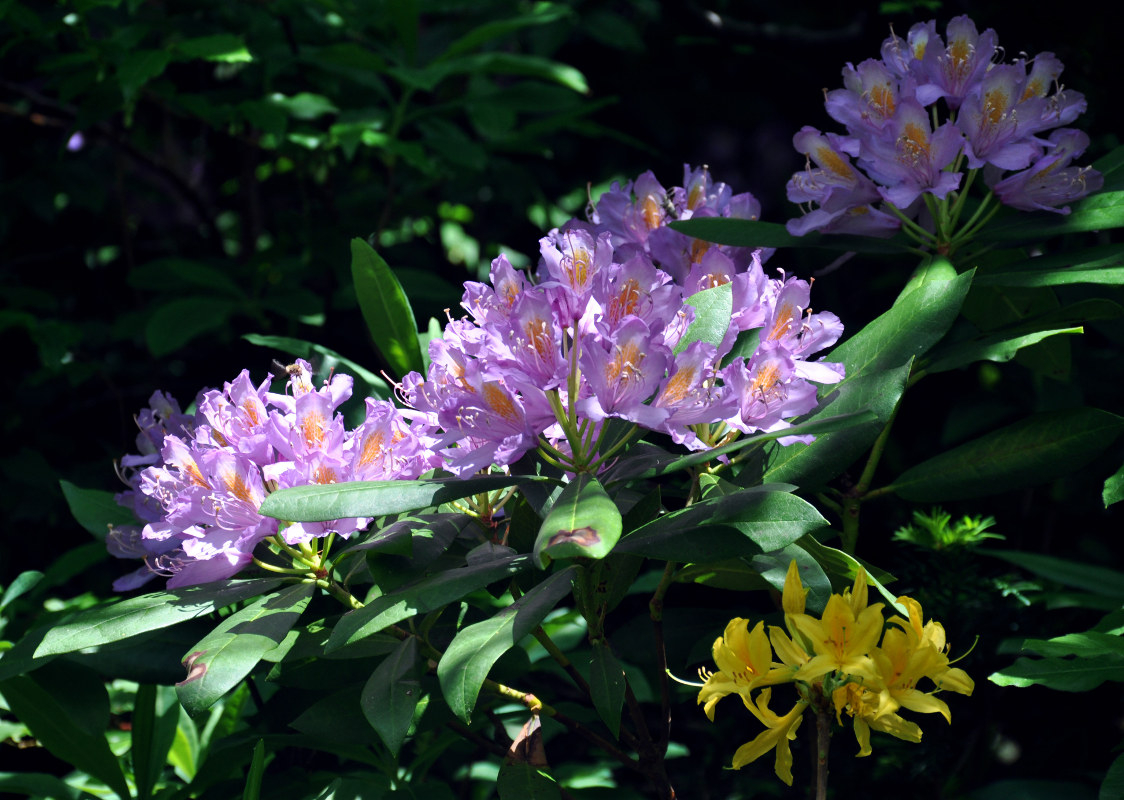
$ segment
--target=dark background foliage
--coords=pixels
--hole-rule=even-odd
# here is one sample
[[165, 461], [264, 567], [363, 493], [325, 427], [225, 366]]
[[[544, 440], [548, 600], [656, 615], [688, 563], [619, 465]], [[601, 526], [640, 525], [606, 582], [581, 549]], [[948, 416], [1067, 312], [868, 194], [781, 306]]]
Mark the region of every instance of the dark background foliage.
[[[901, 35], [916, 21], [971, 13], [980, 29], [994, 26], [1008, 55], [1054, 51], [1066, 65], [1063, 83], [1087, 95], [1090, 111], [1077, 123], [1091, 135], [1090, 161], [1117, 145], [1124, 126], [1115, 77], [1116, 31], [1087, 3], [891, 3], [660, 2], [595, 0], [548, 7], [513, 2], [104, 2], [0, 3], [0, 288], [0, 334], [9, 374], [0, 465], [5, 511], [0, 583], [74, 553], [52, 576], [61, 595], [105, 594], [123, 567], [105, 557], [68, 513], [57, 481], [113, 489], [112, 460], [134, 450], [132, 416], [158, 387], [188, 405], [198, 390], [230, 380], [244, 367], [259, 381], [275, 359], [296, 355], [253, 345], [240, 337], [251, 332], [313, 341], [377, 371], [380, 367], [349, 284], [349, 239], [368, 237], [397, 272], [421, 325], [456, 308], [463, 280], [481, 279], [500, 248], [534, 261], [543, 231], [584, 209], [587, 187], [653, 170], [665, 185], [678, 184], [683, 164], [708, 164], [716, 178], [759, 197], [765, 220], [781, 222], [797, 211], [784, 197], [784, 183], [803, 163], [790, 138], [804, 124], [835, 131], [822, 106], [822, 91], [839, 85], [842, 65], [876, 57], [890, 24]], [[870, 506], [862, 557], [899, 575], [901, 592], [925, 590], [925, 609], [963, 636], [981, 635], [980, 649], [968, 663], [980, 691], [971, 701], [954, 700], [954, 726], [929, 722], [925, 748], [883, 743], [874, 779], [884, 789], [939, 797], [951, 769], [956, 787], [970, 789], [1001, 778], [1096, 778], [1123, 723], [1118, 684], [1079, 699], [1039, 688], [1000, 692], [984, 679], [1012, 656], [997, 654], [998, 641], [1023, 631], [1078, 630], [1092, 623], [1087, 611], [1025, 608], [993, 589], [994, 578], [1018, 580], [1009, 567], [983, 558], [957, 562], [889, 544], [912, 508]], [[893, 473], [992, 425], [1074, 400], [1122, 414], [1120, 333], [1094, 323], [1053, 374], [1032, 359], [953, 372], [906, 404], [885, 463]], [[1009, 547], [1120, 566], [1119, 518], [1103, 511], [1099, 486], [1121, 463], [1118, 448], [1087, 469], [1055, 483], [949, 509], [995, 515]], [[889, 304], [911, 269], [900, 260], [861, 256], [818, 278], [813, 299], [856, 331]], [[733, 781], [719, 769], [748, 734], [731, 723], [710, 727], [688, 701], [676, 716], [712, 759], [671, 762], [685, 785], [706, 786], [719, 798]], [[826, 267], [833, 255], [780, 252], [770, 264], [807, 277]], [[671, 602], [710, 604], [716, 631], [740, 596], [684, 591]], [[851, 786], [870, 779], [870, 764], [836, 759], [839, 796], [868, 796]], [[489, 39], [461, 39], [484, 23], [512, 24]]]

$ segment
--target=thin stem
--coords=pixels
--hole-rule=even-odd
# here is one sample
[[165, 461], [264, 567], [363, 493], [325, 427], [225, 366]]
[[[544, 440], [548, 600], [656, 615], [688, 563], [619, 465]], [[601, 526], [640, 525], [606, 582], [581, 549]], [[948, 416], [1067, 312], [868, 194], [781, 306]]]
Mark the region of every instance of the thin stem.
[[591, 692], [590, 686], [574, 665], [553, 641], [542, 627], [538, 626], [532, 631], [532, 635], [547, 651], [551, 656], [567, 673], [580, 691], [589, 696]]
[[661, 718], [663, 724], [657, 748], [664, 755], [670, 738], [671, 716], [670, 683], [667, 667], [667, 659], [662, 620], [664, 598], [673, 581], [677, 566], [674, 562], [667, 562], [663, 575], [649, 603], [650, 616], [653, 625], [657, 664], [660, 683], [661, 709]]
[[917, 223], [905, 215], [901, 210], [891, 203], [885, 203], [884, 207], [898, 217], [907, 233], [920, 241], [923, 240], [928, 240], [927, 244], [935, 244], [937, 238], [935, 234], [926, 230]]
[[827, 794], [828, 766], [828, 757], [832, 728], [832, 716], [830, 708], [816, 706], [816, 757], [815, 796], [816, 800], [826, 800]]
[[889, 438], [890, 432], [901, 404], [900, 400], [895, 406], [886, 424], [873, 445], [859, 480], [850, 492], [842, 500], [842, 540], [843, 550], [849, 555], [854, 555], [857, 543], [861, 504], [870, 497], [869, 488]]
[[294, 575], [306, 575], [309, 571], [304, 569], [280, 567], [270, 564], [259, 559], [255, 556], [252, 560], [259, 567], [265, 570], [281, 574]]

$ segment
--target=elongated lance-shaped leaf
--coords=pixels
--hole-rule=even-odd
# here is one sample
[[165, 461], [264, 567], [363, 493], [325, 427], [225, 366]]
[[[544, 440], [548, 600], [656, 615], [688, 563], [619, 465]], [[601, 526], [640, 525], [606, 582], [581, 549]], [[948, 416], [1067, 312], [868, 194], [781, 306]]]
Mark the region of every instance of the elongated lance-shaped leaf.
[[1119, 244], [1108, 244], [1075, 251], [1068, 249], [1058, 254], [1034, 257], [1025, 261], [980, 273], [974, 283], [979, 286], [997, 286], [1036, 287], [1074, 284], [1083, 283], [1117, 285], [1124, 284], [1124, 252]]
[[281, 579], [254, 579], [256, 580], [214, 582], [201, 586], [156, 593], [91, 608], [67, 618], [49, 631], [35, 652], [35, 657], [72, 652], [113, 642], [190, 620], [240, 601], [260, 595], [279, 586]]
[[60, 480], [59, 484], [71, 513], [81, 526], [101, 541], [105, 540], [109, 525], [134, 525], [138, 522], [131, 510], [118, 504], [113, 493], [100, 490], [84, 489], [64, 480]]
[[351, 243], [353, 282], [360, 308], [375, 346], [391, 368], [400, 376], [412, 371], [424, 372], [424, 363], [418, 341], [418, 329], [411, 306], [399, 282], [384, 260], [364, 240], [356, 238]]
[[132, 720], [131, 753], [138, 800], [146, 800], [151, 797], [157, 781], [164, 769], [169, 751], [175, 739], [181, 711], [174, 690], [170, 687], [145, 684], [137, 689]]
[[623, 670], [606, 643], [599, 641], [593, 645], [590, 670], [590, 688], [591, 698], [595, 709], [616, 740], [619, 736], [621, 716], [626, 689], [626, 681]]
[[1111, 505], [1124, 499], [1124, 465], [1118, 471], [1111, 476], [1105, 481], [1102, 493], [1103, 502], [1106, 508]]
[[489, 475], [465, 479], [453, 478], [422, 480], [357, 481], [334, 484], [301, 486], [273, 492], [264, 499], [259, 510], [264, 515], [293, 522], [324, 521], [351, 517], [377, 517], [403, 513], [436, 506], [472, 495], [531, 482], [554, 482], [555, 479], [539, 476]]
[[326, 646], [326, 652], [332, 652], [342, 647], [356, 643], [376, 634], [393, 624], [416, 614], [424, 614], [460, 600], [468, 594], [495, 582], [515, 575], [531, 567], [532, 559], [527, 554], [440, 572], [402, 589], [378, 597], [362, 608], [344, 615], [333, 630]]
[[246, 778], [243, 794], [243, 800], [259, 800], [266, 761], [265, 744], [263, 739], [259, 739], [254, 747], [252, 759]]
[[941, 454], [904, 472], [889, 487], [905, 499], [921, 502], [949, 500], [983, 496], [1052, 480], [1081, 468], [1114, 442], [1124, 428], [1124, 419], [1108, 412], [1091, 408], [1078, 408], [1037, 414]]
[[988, 680], [1001, 686], [1024, 687], [1034, 685], [1042, 685], [1059, 691], [1080, 692], [1088, 691], [1107, 681], [1124, 681], [1124, 659], [1118, 655], [1102, 655], [1088, 658], [1052, 658], [1038, 659], [1020, 658], [1012, 665], [989, 675]]
[[809, 234], [801, 237], [791, 235], [783, 224], [743, 219], [716, 217], [699, 218], [671, 222], [669, 227], [688, 236], [721, 244], [740, 247], [780, 247], [822, 248], [840, 251], [900, 253], [908, 244], [902, 236], [889, 240], [858, 236]]
[[65, 690], [61, 687], [45, 688], [30, 676], [17, 676], [0, 682], [0, 690], [13, 714], [28, 727], [37, 740], [55, 756], [102, 781], [122, 798], [130, 798], [131, 795], [119, 762], [110, 749], [103, 731], [90, 731], [72, 703], [65, 701]]
[[932, 352], [933, 361], [924, 368], [926, 373], [935, 373], [958, 368], [979, 361], [1005, 362], [1011, 360], [1020, 350], [1057, 335], [1072, 335], [1085, 333], [1083, 327], [1065, 327], [1019, 334], [1008, 332], [985, 335]]
[[176, 686], [181, 703], [191, 714], [208, 708], [227, 692], [241, 682], [259, 662], [264, 654], [278, 646], [296, 622], [307, 605], [315, 587], [313, 583], [301, 583], [287, 588], [276, 594], [264, 597], [227, 618], [213, 631], [185, 654], [183, 663], [187, 670], [187, 677]]
[[493, 664], [541, 623], [559, 601], [570, 593], [576, 569], [571, 567], [551, 575], [510, 606], [489, 619], [462, 629], [452, 641], [438, 664], [437, 673], [442, 692], [450, 708], [456, 716], [468, 723], [482, 686]]
[[415, 712], [421, 696], [421, 685], [417, 673], [417, 639], [411, 636], [403, 640], [395, 650], [380, 663], [366, 683], [361, 696], [361, 708], [366, 718], [393, 755], [397, 755], [413, 722]]
[[782, 549], [809, 532], [827, 526], [827, 522], [816, 509], [805, 501], [788, 493], [793, 487], [782, 484], [768, 484], [726, 495], [712, 495], [684, 509], [667, 514], [623, 537], [616, 547], [617, 552], [638, 554], [653, 558], [683, 562], [705, 562], [752, 555]]
[[846, 369], [844, 383], [871, 372], [896, 368], [928, 351], [945, 335], [958, 315], [972, 282], [974, 269], [947, 281], [932, 281], [921, 285], [900, 297], [890, 309], [831, 351], [827, 359], [834, 362], [844, 362]]
[[629, 478], [651, 478], [690, 468], [742, 450], [748, 447], [790, 436], [819, 435], [870, 424], [877, 420], [877, 416], [866, 408], [852, 413], [826, 415], [776, 431], [753, 434], [718, 448], [681, 455], [659, 452], [640, 451], [640, 456], [632, 458], [626, 455], [621, 461], [619, 466], [607, 472], [613, 481]]
[[574, 557], [603, 558], [614, 548], [623, 530], [621, 514], [600, 483], [590, 473], [580, 473], [566, 486], [555, 502], [543, 523], [537, 536], [534, 548], [535, 564], [541, 568], [552, 559]]
[[997, 219], [978, 233], [975, 238], [981, 242], [1001, 242], [1008, 244], [1027, 242], [1040, 242], [1049, 237], [1070, 233], [1107, 230], [1124, 226], [1124, 191], [1103, 191], [1091, 195], [1071, 205], [1071, 214], [1061, 215], [1046, 213], [1030, 214], [1013, 212], [1004, 219]]
[[1051, 657], [1077, 656], [1083, 658], [1105, 655], [1114, 655], [1124, 660], [1124, 637], [1095, 631], [1067, 634], [1047, 640], [1027, 639], [1022, 646], [1023, 651], [1031, 651], [1039, 655]]
[[792, 483], [805, 487], [822, 486], [842, 473], [868, 450], [891, 417], [904, 391], [912, 366], [911, 360], [901, 366], [884, 371], [869, 372], [843, 384], [825, 399], [826, 405], [807, 421], [790, 430], [798, 430], [821, 421], [865, 415], [865, 421], [841, 430], [826, 432], [809, 445], [798, 442], [783, 446], [775, 444], [769, 453], [763, 480]]
[[1116, 598], [1124, 598], [1124, 573], [1104, 566], [1075, 561], [1045, 554], [1010, 550], [999, 550], [991, 548], [977, 548], [976, 552], [999, 558], [1050, 580], [1100, 595]]

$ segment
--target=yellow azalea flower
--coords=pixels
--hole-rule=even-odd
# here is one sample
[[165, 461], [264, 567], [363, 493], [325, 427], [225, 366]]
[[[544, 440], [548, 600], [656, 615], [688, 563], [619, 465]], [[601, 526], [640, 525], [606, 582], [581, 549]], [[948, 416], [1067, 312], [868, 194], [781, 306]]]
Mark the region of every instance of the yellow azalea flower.
[[759, 621], [751, 632], [745, 619], [735, 618], [728, 623], [723, 636], [715, 640], [712, 650], [714, 660], [719, 669], [715, 673], [705, 674], [706, 682], [700, 691], [697, 703], [704, 704], [704, 710], [710, 720], [714, 719], [714, 708], [719, 700], [731, 693], [741, 694], [747, 702], [750, 690], [759, 686], [766, 686], [793, 680], [793, 670], [781, 668], [774, 669], [769, 641], [764, 632], [764, 623]]
[[946, 636], [942, 625], [934, 620], [923, 624], [923, 614], [921, 605], [913, 598], [904, 596], [897, 598], [898, 603], [906, 607], [909, 613], [908, 621], [896, 615], [887, 621], [901, 628], [908, 640], [909, 647], [916, 651], [928, 647], [935, 651], [928, 657], [932, 659], [927, 663], [923, 675], [933, 681], [939, 689], [957, 692], [966, 695], [971, 695], [974, 689], [974, 682], [962, 669], [950, 667], [947, 652]]
[[832, 697], [838, 720], [842, 725], [841, 714], [844, 710], [853, 717], [853, 727], [860, 750], [856, 757], [863, 757], [871, 754], [870, 737], [870, 729], [882, 731], [901, 739], [915, 743], [921, 742], [922, 731], [916, 724], [882, 708], [880, 694], [872, 691], [858, 684], [848, 682], [834, 691]]
[[[797, 671], [795, 679], [809, 681], [835, 671], [861, 679], [877, 681], [877, 671], [868, 654], [877, 642], [882, 631], [882, 603], [865, 606], [865, 573], [860, 572], [854, 591], [844, 596], [832, 594], [819, 621], [806, 614], [794, 615], [795, 626], [812, 646], [815, 656]], [[863, 600], [863, 607], [856, 612], [859, 598]]]
[[746, 706], [767, 728], [753, 740], [739, 747], [734, 756], [732, 764], [734, 769], [740, 769], [775, 748], [776, 753], [774, 769], [778, 777], [788, 785], [792, 785], [792, 757], [789, 741], [794, 739], [803, 717], [803, 713], [808, 704], [803, 700], [799, 700], [793, 708], [783, 716], [778, 716], [767, 707], [773, 690], [766, 688], [761, 691], [755, 704], [749, 702], [748, 698], [743, 697]]
[[892, 627], [885, 632], [881, 646], [871, 654], [878, 668], [883, 686], [881, 690], [878, 717], [893, 712], [902, 707], [921, 713], [939, 713], [951, 724], [951, 716], [947, 705], [932, 694], [920, 691], [916, 688], [918, 681], [931, 674], [942, 659], [948, 660], [929, 643], [922, 643], [918, 648], [910, 647], [910, 640], [907, 633]]

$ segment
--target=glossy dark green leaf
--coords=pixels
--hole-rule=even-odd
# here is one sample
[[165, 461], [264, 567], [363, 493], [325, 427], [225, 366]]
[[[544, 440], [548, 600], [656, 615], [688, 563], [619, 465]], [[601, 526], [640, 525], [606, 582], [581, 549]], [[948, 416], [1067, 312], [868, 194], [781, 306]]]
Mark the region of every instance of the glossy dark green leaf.
[[807, 591], [806, 600], [806, 608], [813, 613], [821, 613], [832, 593], [831, 582], [819, 562], [801, 543], [814, 537], [804, 536], [793, 544], [780, 550], [755, 556], [745, 559], [758, 574], [766, 585], [782, 593], [790, 564], [795, 560], [798, 565], [801, 581]]
[[1116, 800], [1124, 796], [1124, 754], [1116, 757], [1110, 766], [1102, 782], [1099, 793], [1098, 800]]
[[890, 309], [831, 351], [826, 360], [844, 363], [846, 368], [844, 383], [869, 373], [894, 369], [925, 353], [945, 335], [960, 311], [972, 282], [974, 271], [968, 271], [949, 281], [935, 281], [924, 284], [901, 296]]
[[540, 529], [534, 547], [534, 559], [541, 569], [552, 559], [583, 557], [598, 559], [605, 557], [615, 546], [622, 532], [621, 514], [601, 484], [590, 473], [580, 473], [566, 485], [549, 512]]
[[985, 227], [975, 238], [981, 242], [1000, 242], [1007, 244], [1026, 242], [1039, 242], [1047, 238], [1068, 233], [1108, 230], [1124, 226], [1124, 191], [1101, 191], [1070, 205], [1071, 213], [1065, 216], [1048, 212], [1026, 213], [1014, 213]]
[[259, 738], [254, 747], [252, 759], [248, 770], [246, 774], [245, 785], [242, 796], [243, 800], [259, 800], [261, 793], [262, 782], [266, 764], [266, 754], [264, 740]]
[[161, 50], [136, 50], [126, 54], [117, 69], [117, 75], [120, 82], [123, 94], [127, 102], [131, 102], [136, 96], [140, 88], [150, 80], [160, 75], [164, 70], [170, 60], [170, 54]]
[[532, 7], [530, 13], [510, 16], [506, 18], [490, 21], [477, 27], [455, 40], [435, 61], [442, 61], [468, 53], [492, 41], [527, 27], [541, 25], [557, 21], [571, 13], [567, 8], [551, 3], [542, 3]]
[[336, 625], [327, 644], [326, 651], [331, 652], [374, 635], [391, 625], [417, 614], [424, 614], [460, 600], [468, 594], [495, 582], [515, 575], [531, 567], [532, 559], [527, 554], [456, 569], [445, 570], [404, 588], [376, 598], [362, 608], [344, 615]]
[[122, 798], [130, 798], [131, 795], [119, 762], [110, 749], [103, 730], [91, 731], [79, 716], [85, 709], [74, 704], [63, 686], [43, 686], [30, 676], [16, 676], [0, 682], [0, 689], [12, 713], [29, 728], [37, 740], [56, 757], [101, 780]]
[[144, 684], [139, 687], [136, 694], [132, 718], [131, 741], [131, 756], [138, 800], [146, 800], [151, 797], [157, 781], [162, 774], [169, 752], [175, 739], [180, 716], [180, 709], [175, 692], [171, 687]]
[[1085, 330], [1081, 327], [1065, 327], [1020, 334], [1009, 331], [985, 335], [937, 349], [930, 354], [933, 360], [925, 366], [925, 373], [935, 373], [951, 370], [979, 361], [1005, 362], [1011, 360], [1022, 349], [1038, 343], [1053, 336], [1082, 334]]
[[943, 453], [906, 471], [892, 483], [891, 488], [905, 499], [919, 502], [940, 501], [983, 496], [1052, 480], [1082, 467], [1115, 441], [1124, 428], [1124, 418], [1091, 407], [1067, 410], [1040, 413]]
[[744, 489], [732, 494], [709, 496], [687, 508], [667, 514], [622, 538], [616, 552], [638, 554], [653, 558], [683, 562], [705, 562], [752, 555], [782, 549], [809, 532], [826, 526], [827, 522], [812, 505], [793, 495], [773, 484]]
[[131, 510], [118, 504], [115, 500], [113, 493], [101, 490], [83, 489], [61, 479], [59, 483], [71, 513], [81, 526], [101, 541], [105, 540], [109, 525], [137, 525], [137, 520]]
[[403, 640], [397, 648], [379, 664], [365, 684], [361, 698], [362, 711], [393, 756], [397, 755], [411, 727], [421, 695], [421, 686], [417, 671], [417, 638], [410, 636]]
[[29, 796], [49, 798], [53, 800], [78, 800], [81, 791], [70, 786], [56, 776], [43, 773], [23, 772], [0, 772], [0, 795], [11, 796]]
[[903, 250], [903, 242], [856, 236], [811, 234], [801, 237], [791, 235], [783, 224], [743, 219], [716, 217], [701, 217], [669, 223], [672, 229], [692, 237], [725, 245], [741, 247], [814, 247], [857, 252], [884, 252], [897, 253]]
[[1060, 658], [1050, 658], [1038, 659], [1020, 658], [1012, 665], [989, 675], [988, 680], [1001, 686], [1024, 687], [1034, 685], [1042, 685], [1059, 691], [1080, 692], [1088, 691], [1107, 681], [1124, 681], [1124, 657], [1117, 655], [1102, 655], [1097, 657], [1068, 659]]
[[95, 607], [66, 618], [48, 632], [35, 652], [36, 657], [70, 652], [118, 641], [138, 634], [163, 628], [190, 620], [240, 601], [255, 597], [275, 588], [281, 583], [280, 579], [256, 579], [250, 580], [212, 582], [201, 586], [156, 593]]
[[868, 416], [865, 421], [841, 430], [819, 434], [811, 444], [795, 443], [785, 445], [775, 444], [769, 452], [764, 474], [764, 481], [791, 483], [804, 487], [822, 486], [842, 473], [867, 451], [889, 420], [905, 389], [913, 363], [908, 361], [899, 367], [882, 371], [871, 371], [845, 382], [825, 398], [825, 405], [807, 421], [791, 430], [796, 431], [822, 420], [835, 419], [865, 412]]
[[1009, 550], [999, 550], [987, 548], [978, 548], [976, 552], [1000, 558], [1038, 575], [1065, 585], [1085, 590], [1095, 594], [1124, 599], [1124, 573], [1103, 566], [1079, 562], [1039, 553]]
[[447, 648], [437, 667], [437, 672], [442, 692], [452, 712], [468, 723], [482, 686], [493, 664], [532, 631], [563, 598], [570, 594], [576, 568], [571, 567], [553, 574], [525, 594], [518, 600], [488, 620], [468, 626], [459, 631]]
[[603, 642], [593, 644], [589, 679], [591, 698], [595, 709], [616, 740], [619, 736], [621, 716], [625, 694], [626, 682], [623, 670], [608, 645]]
[[897, 603], [897, 595], [886, 589], [885, 584], [896, 580], [893, 576], [885, 572], [860, 563], [857, 559], [840, 550], [825, 545], [810, 535], [800, 539], [797, 545], [809, 553], [830, 574], [842, 577], [849, 582], [853, 581], [860, 569], [866, 571], [868, 584], [874, 587], [886, 601], [888, 606], [903, 615], [908, 616], [908, 609]]
[[1046, 640], [1032, 639], [1025, 640], [1022, 646], [1023, 651], [1030, 651], [1040, 656], [1057, 657], [1076, 656], [1082, 658], [1087, 658], [1105, 655], [1113, 655], [1124, 659], [1124, 637], [1095, 631], [1088, 632], [1067, 634]]
[[411, 371], [424, 371], [424, 363], [418, 342], [418, 329], [410, 303], [397, 279], [385, 261], [364, 240], [356, 238], [351, 243], [353, 283], [362, 313], [375, 346], [393, 371], [401, 377]]
[[465, 479], [447, 478], [424, 480], [360, 481], [335, 484], [297, 487], [270, 493], [260, 506], [260, 514], [290, 521], [324, 521], [350, 517], [381, 517], [433, 507], [472, 495], [530, 482], [549, 482], [554, 480], [539, 476], [490, 475]]
[[242, 338], [252, 344], [275, 349], [286, 355], [286, 360], [297, 357], [308, 359], [315, 355], [319, 369], [333, 371], [338, 365], [345, 372], [366, 384], [365, 393], [381, 399], [388, 399], [391, 395], [390, 385], [380, 376], [357, 363], [324, 346], [299, 339], [289, 337], [255, 334], [245, 334]]
[[1060, 253], [1032, 258], [1000, 269], [979, 274], [975, 282], [979, 286], [994, 286], [1034, 287], [1077, 284], [1082, 283], [1115, 285], [1124, 284], [1124, 250], [1117, 243], [1078, 250], [1066, 250]]
[[315, 588], [313, 583], [302, 583], [290, 586], [275, 594], [260, 598], [245, 608], [227, 617], [210, 633], [184, 654], [184, 664], [187, 670], [187, 677], [176, 686], [180, 703], [192, 714], [205, 710], [244, 679], [261, 660], [263, 655], [281, 644], [309, 602]]
[[673, 351], [678, 354], [696, 341], [703, 341], [718, 346], [730, 329], [732, 310], [732, 284], [727, 283], [722, 285], [698, 292], [685, 299], [685, 303], [695, 308], [695, 318]]

